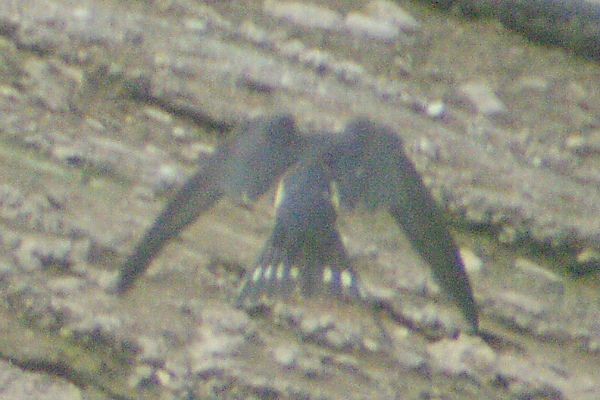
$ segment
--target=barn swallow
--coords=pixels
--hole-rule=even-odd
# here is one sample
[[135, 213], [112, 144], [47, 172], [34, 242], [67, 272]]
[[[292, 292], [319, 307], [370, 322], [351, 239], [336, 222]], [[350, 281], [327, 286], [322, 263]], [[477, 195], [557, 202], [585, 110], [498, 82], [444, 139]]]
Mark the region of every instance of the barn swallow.
[[177, 234], [225, 194], [244, 204], [256, 200], [292, 165], [297, 164], [282, 180], [279, 188], [275, 226], [253, 272], [242, 288], [238, 305], [266, 294], [280, 293], [285, 296], [297, 288], [306, 296], [321, 291], [349, 297], [360, 297], [360, 289], [335, 225], [337, 197], [343, 207], [350, 209], [362, 205], [369, 209], [386, 208], [400, 227], [405, 231], [414, 249], [431, 266], [434, 278], [461, 310], [474, 332], [478, 332], [478, 311], [461, 257], [444, 218], [413, 164], [405, 154], [401, 140], [391, 129], [362, 118], [351, 121], [340, 135], [324, 134], [301, 138], [296, 132], [293, 118], [287, 114], [269, 119], [261, 119], [247, 124], [232, 142], [219, 148], [177, 193], [139, 243], [122, 268], [117, 290], [121, 293], [128, 289], [166, 242]]

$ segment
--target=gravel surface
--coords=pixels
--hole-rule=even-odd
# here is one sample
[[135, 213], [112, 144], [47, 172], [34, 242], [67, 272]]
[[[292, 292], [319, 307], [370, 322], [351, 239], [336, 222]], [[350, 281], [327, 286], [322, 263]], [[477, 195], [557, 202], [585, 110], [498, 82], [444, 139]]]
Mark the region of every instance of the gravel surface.
[[[2, 398], [167, 399], [171, 398], [436, 399], [600, 399], [600, 294], [598, 278], [600, 239], [600, 66], [559, 49], [533, 44], [493, 21], [465, 21], [415, 3], [382, 1], [326, 2], [258, 1], [203, 2], [182, 0], [146, 2], [28, 0], [0, 2], [0, 259], [0, 353]], [[445, 299], [425, 266], [387, 215], [362, 212], [342, 216], [339, 228], [368, 294], [383, 305], [381, 311], [328, 299], [292, 300], [245, 312], [233, 305], [242, 275], [252, 267], [273, 224], [272, 193], [248, 210], [224, 200], [165, 249], [137, 285], [123, 298], [108, 291], [121, 263], [163, 206], [166, 198], [239, 121], [282, 111], [292, 112], [303, 135], [319, 130], [340, 131], [348, 119], [360, 114], [391, 126], [405, 141], [407, 150], [442, 206], [449, 212], [482, 315], [482, 337], [467, 336], [460, 314]]]

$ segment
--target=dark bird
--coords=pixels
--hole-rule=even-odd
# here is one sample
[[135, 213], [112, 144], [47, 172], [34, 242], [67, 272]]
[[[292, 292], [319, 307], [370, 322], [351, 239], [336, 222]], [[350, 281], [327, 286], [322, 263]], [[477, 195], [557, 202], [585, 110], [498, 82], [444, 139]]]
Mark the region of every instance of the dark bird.
[[222, 146], [184, 186], [169, 204], [123, 266], [118, 288], [121, 293], [128, 289], [167, 240], [173, 237], [225, 194], [242, 201], [253, 201], [266, 191], [279, 176], [292, 165], [296, 164], [282, 180], [274, 230], [258, 261], [257, 266], [244, 285], [237, 304], [256, 298], [261, 295], [278, 294], [287, 295], [297, 287], [306, 296], [325, 288], [327, 292], [351, 297], [360, 295], [360, 289], [335, 225], [336, 216], [333, 186], [337, 186], [341, 204], [350, 210], [361, 204], [368, 209], [386, 208], [401, 228], [405, 230], [413, 247], [432, 268], [433, 275], [444, 291], [459, 306], [475, 333], [478, 329], [478, 312], [457, 246], [451, 236], [444, 218], [411, 161], [405, 155], [401, 139], [388, 128], [365, 119], [356, 119], [349, 123], [342, 134], [315, 135], [302, 138], [296, 134], [292, 117], [281, 116], [251, 124], [231, 144]]

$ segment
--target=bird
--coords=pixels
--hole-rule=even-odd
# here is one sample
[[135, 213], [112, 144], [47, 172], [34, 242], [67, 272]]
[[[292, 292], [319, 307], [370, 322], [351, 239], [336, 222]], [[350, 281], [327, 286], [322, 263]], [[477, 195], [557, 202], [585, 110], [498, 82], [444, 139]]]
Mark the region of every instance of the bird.
[[460, 309], [473, 332], [477, 333], [479, 324], [478, 310], [459, 250], [450, 233], [447, 221], [411, 160], [406, 155], [401, 138], [389, 127], [364, 117], [353, 118], [339, 134], [323, 132], [310, 135], [298, 135], [292, 115], [285, 114], [259, 119], [246, 125], [231, 142], [221, 146], [180, 189], [144, 236], [122, 267], [117, 292], [123, 293], [130, 288], [165, 243], [212, 206], [224, 194], [245, 204], [254, 201], [279, 180], [274, 228], [251, 274], [246, 278], [237, 301], [238, 305], [265, 295], [278, 295], [286, 297], [297, 288], [304, 297], [325, 292], [347, 298], [361, 297], [362, 292], [356, 273], [352, 269], [335, 224], [337, 214], [336, 205], [351, 212], [361, 206], [369, 210], [386, 209], [401, 229], [405, 231], [412, 246], [431, 268], [433, 277], [448, 296]]

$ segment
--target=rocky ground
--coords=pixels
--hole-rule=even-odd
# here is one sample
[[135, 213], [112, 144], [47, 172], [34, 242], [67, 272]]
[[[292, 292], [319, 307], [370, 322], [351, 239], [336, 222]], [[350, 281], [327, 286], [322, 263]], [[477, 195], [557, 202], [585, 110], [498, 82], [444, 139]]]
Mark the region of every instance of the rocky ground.
[[[171, 0], [139, 2], [44, 0], [11, 0], [0, 2], [0, 380], [1, 398], [126, 399], [214, 398], [391, 399], [600, 399], [600, 120], [600, 66], [561, 49], [534, 44], [492, 20], [467, 21], [413, 2], [357, 1], [348, 2], [208, 1]], [[408, 153], [451, 218], [482, 313], [482, 338], [460, 333], [466, 327], [458, 312], [444, 299], [425, 266], [386, 215], [363, 212], [343, 216], [340, 225], [346, 244], [368, 292], [387, 307], [378, 311], [329, 299], [295, 300], [251, 313], [234, 308], [234, 299], [243, 274], [250, 269], [272, 227], [271, 193], [249, 210], [224, 200], [165, 249], [136, 287], [122, 298], [108, 292], [119, 266], [160, 210], [167, 197], [194, 170], [194, 166], [241, 120], [282, 111], [293, 112], [304, 135], [322, 129], [339, 131], [348, 119], [360, 114], [393, 127], [404, 138]]]

